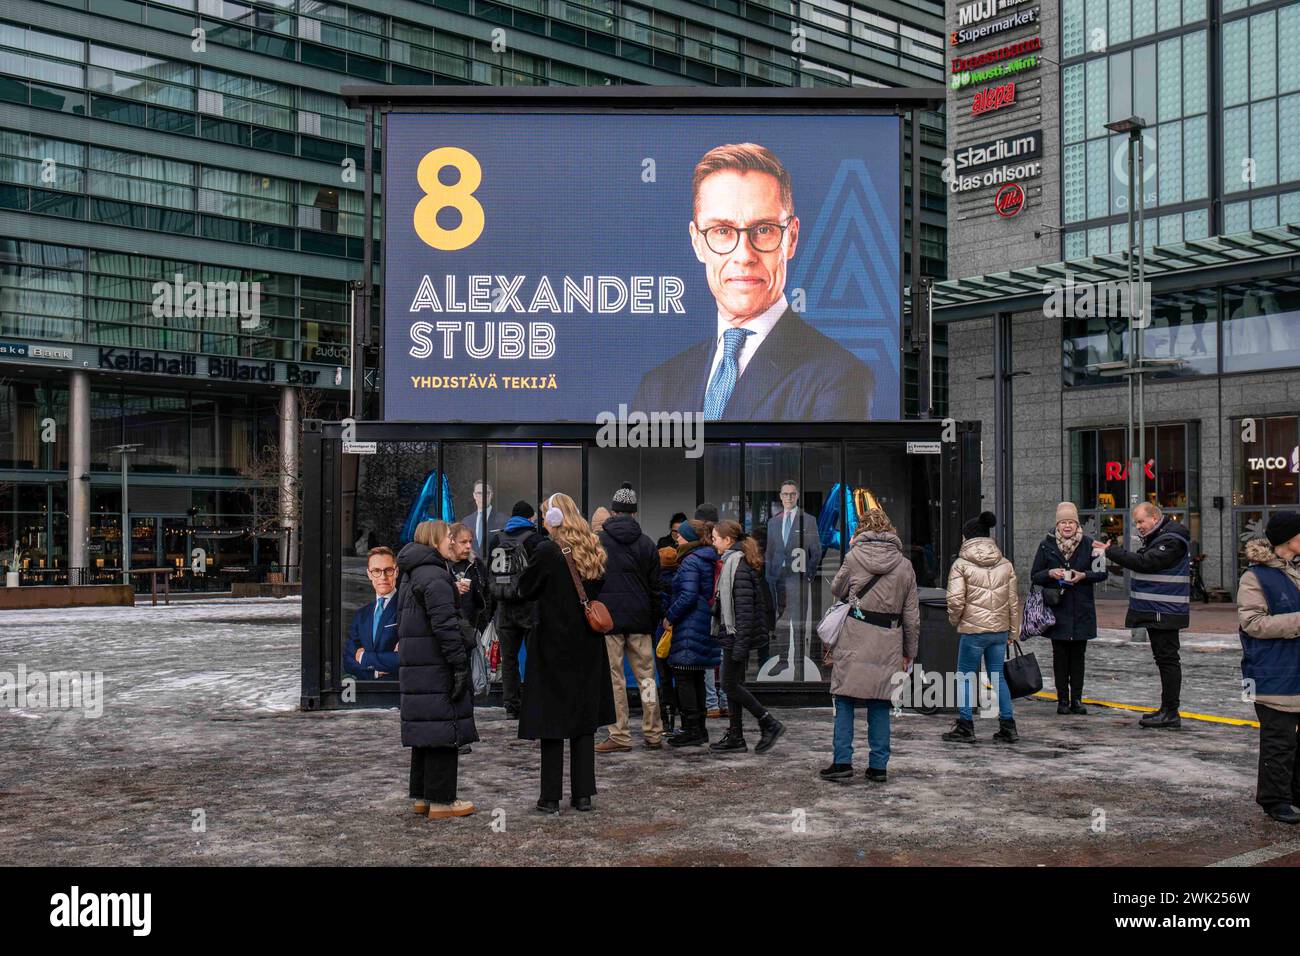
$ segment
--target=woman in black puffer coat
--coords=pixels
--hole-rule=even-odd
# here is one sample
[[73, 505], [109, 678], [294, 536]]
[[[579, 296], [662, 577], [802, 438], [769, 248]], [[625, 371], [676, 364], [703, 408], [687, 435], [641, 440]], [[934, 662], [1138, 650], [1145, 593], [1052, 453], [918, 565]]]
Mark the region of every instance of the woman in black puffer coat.
[[774, 625], [762, 572], [763, 556], [755, 541], [735, 521], [722, 521], [712, 530], [712, 540], [722, 562], [714, 613], [718, 619], [717, 640], [722, 650], [721, 679], [723, 692], [731, 703], [729, 731], [709, 747], [714, 752], [748, 751], [743, 733], [743, 712], [747, 710], [758, 720], [761, 738], [755, 749], [755, 753], [763, 753], [770, 749], [785, 728], [760, 705], [743, 683], [751, 647], [759, 647]]
[[427, 521], [417, 525], [413, 541], [402, 548], [396, 560], [402, 576], [398, 588], [398, 636], [401, 736], [403, 745], [412, 748], [410, 795], [417, 801], [412, 809], [433, 819], [473, 814], [474, 803], [456, 798], [459, 747], [478, 740], [473, 715], [468, 651], [459, 623], [459, 597], [450, 568], [456, 555], [446, 521]]

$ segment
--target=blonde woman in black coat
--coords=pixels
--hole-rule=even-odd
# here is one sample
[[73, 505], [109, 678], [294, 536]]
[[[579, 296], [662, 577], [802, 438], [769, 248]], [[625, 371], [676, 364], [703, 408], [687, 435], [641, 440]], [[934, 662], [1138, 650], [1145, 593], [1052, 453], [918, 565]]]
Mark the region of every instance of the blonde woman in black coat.
[[536, 808], [543, 813], [558, 813], [562, 786], [563, 746], [565, 738], [570, 742], [570, 805], [578, 811], [591, 811], [595, 789], [595, 730], [616, 721], [605, 636], [588, 627], [581, 599], [564, 555], [566, 551], [574, 561], [588, 599], [598, 598], [604, 580], [606, 553], [569, 496], [557, 492], [546, 503], [542, 513], [550, 538], [537, 546], [519, 583], [520, 598], [537, 602], [538, 622], [527, 638], [527, 680], [523, 683], [519, 738], [541, 740], [541, 794]]
[[402, 744], [411, 748], [410, 795], [415, 801], [413, 810], [432, 819], [466, 816], [475, 812], [474, 803], [456, 797], [459, 748], [478, 740], [474, 722], [468, 653], [459, 623], [459, 596], [450, 567], [456, 558], [455, 546], [445, 521], [424, 521], [415, 528], [414, 540], [403, 547], [396, 558], [402, 576], [398, 591], [398, 638], [401, 733]]

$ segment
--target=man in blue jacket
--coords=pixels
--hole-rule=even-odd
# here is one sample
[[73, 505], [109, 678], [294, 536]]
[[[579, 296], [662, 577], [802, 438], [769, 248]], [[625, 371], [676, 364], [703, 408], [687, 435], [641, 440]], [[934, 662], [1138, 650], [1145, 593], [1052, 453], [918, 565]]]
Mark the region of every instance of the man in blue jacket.
[[353, 616], [343, 656], [343, 662], [346, 672], [360, 679], [370, 680], [381, 679], [396, 680], [399, 668], [396, 587], [397, 573], [396, 556], [390, 547], [382, 546], [371, 549], [368, 553], [367, 573], [375, 595], [375, 601], [357, 609]]

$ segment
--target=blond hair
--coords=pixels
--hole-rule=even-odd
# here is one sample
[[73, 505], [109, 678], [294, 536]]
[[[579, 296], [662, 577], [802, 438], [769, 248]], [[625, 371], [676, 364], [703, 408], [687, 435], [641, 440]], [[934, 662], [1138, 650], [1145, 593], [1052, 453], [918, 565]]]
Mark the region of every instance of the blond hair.
[[442, 520], [427, 520], [418, 524], [413, 535], [414, 542], [440, 551], [442, 542], [449, 536], [450, 529], [448, 523]]
[[882, 509], [872, 508], [860, 514], [857, 533], [867, 532], [886, 533], [897, 533], [897, 529], [892, 524], [886, 513]]
[[562, 549], [566, 548], [570, 550], [580, 576], [585, 580], [596, 580], [604, 577], [606, 558], [604, 549], [573, 501], [567, 494], [555, 493], [547, 500], [547, 509], [554, 507], [559, 509], [563, 519], [559, 526], [550, 528], [550, 535]]

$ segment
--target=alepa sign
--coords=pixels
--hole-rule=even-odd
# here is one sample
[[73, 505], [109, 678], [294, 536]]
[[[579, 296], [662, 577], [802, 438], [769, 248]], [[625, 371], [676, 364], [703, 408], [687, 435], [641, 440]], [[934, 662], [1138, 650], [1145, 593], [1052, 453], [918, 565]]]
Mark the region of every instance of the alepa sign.
[[999, 110], [1006, 106], [1014, 104], [1016, 96], [1016, 86], [1013, 81], [999, 86], [987, 88], [978, 92], [973, 99], [971, 110], [973, 114], [979, 115]]

